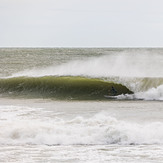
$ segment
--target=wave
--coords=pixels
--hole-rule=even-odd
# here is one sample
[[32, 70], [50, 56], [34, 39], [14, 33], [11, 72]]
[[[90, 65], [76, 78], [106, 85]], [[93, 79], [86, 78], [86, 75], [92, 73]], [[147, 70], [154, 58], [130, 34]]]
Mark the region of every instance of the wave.
[[129, 90], [129, 89], [121, 84], [115, 83], [110, 81], [106, 81], [101, 79], [93, 78], [80, 77], [64, 76], [46, 76], [42, 77], [19, 77], [0, 79], [0, 93], [3, 95], [15, 96], [16, 95], [24, 95], [28, 97], [41, 97], [45, 98], [48, 97], [52, 97], [60, 99], [81, 99], [85, 100], [98, 99], [106, 99], [105, 95], [106, 96], [118, 95], [123, 94], [129, 94], [133, 92]]
[[[22, 107], [14, 106], [10, 107], [6, 106], [2, 108], [6, 111], [4, 111], [4, 116], [2, 112], [0, 116], [6, 119], [1, 121], [0, 140], [0, 144], [26, 144], [64, 145], [98, 145], [102, 144], [106, 145], [113, 144], [132, 145], [137, 144], [141, 145], [146, 144], [163, 144], [163, 122], [151, 122], [147, 124], [142, 123], [140, 124], [132, 122], [128, 122], [122, 121], [110, 116], [105, 112], [98, 113], [92, 117], [86, 118], [79, 116], [69, 120], [65, 120], [56, 116], [48, 120], [43, 115], [42, 119], [33, 118], [34, 109], [30, 108], [24, 108], [26, 112], [25, 111], [19, 112], [24, 109]], [[12, 117], [5, 115], [7, 108], [12, 111]], [[22, 115], [29, 115], [27, 109], [31, 113], [31, 117], [26, 117]], [[17, 109], [20, 114], [16, 114]], [[35, 111], [38, 112], [39, 108]]]
[[24, 77], [2, 78], [0, 80], [0, 92], [1, 96], [20, 96], [32, 98], [53, 98], [67, 100], [73, 99], [80, 100], [104, 100], [108, 99], [129, 100], [163, 100], [163, 78], [122, 78], [118, 77], [100, 78], [94, 78], [78, 76], [46, 76], [42, 77]]
[[[100, 99], [113, 98], [109, 96], [112, 96], [113, 94], [115, 99], [131, 99], [158, 100], [162, 100], [163, 90], [159, 88], [163, 83], [162, 59], [162, 55], [158, 50], [158, 53], [154, 54], [154, 51], [138, 50], [128, 50], [126, 51], [117, 52], [111, 53], [104, 53], [105, 55], [90, 57], [79, 57], [78, 60], [73, 59], [66, 62], [62, 62], [61, 64], [57, 64], [51, 65], [47, 67], [42, 67], [24, 70], [24, 71], [15, 73], [7, 79], [4, 80], [4, 82], [0, 79], [1, 87], [0, 85], [1, 93], [20, 94], [27, 94], [30, 96], [51, 97], [55, 97], [65, 99]], [[118, 93], [108, 93], [112, 86], [115, 87]], [[5, 82], [9, 84], [1, 84]], [[120, 95], [122, 96], [115, 97], [115, 96]]]

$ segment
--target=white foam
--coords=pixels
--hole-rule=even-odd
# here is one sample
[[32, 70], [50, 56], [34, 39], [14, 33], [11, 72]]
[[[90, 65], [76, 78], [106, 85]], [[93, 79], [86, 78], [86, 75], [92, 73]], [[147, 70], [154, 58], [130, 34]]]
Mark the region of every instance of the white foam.
[[163, 99], [163, 85], [161, 85], [156, 88], [152, 88], [146, 91], [142, 92], [138, 92], [134, 94], [130, 95], [126, 94], [128, 95], [121, 95], [117, 96], [117, 99], [135, 99], [150, 100], [158, 100], [162, 101]]
[[[79, 117], [79, 116], [69, 120], [62, 119], [57, 117], [54, 118], [44, 119], [42, 115], [41, 118], [38, 118], [37, 115], [31, 114], [31, 110], [27, 110], [23, 113], [29, 116], [20, 117], [20, 114], [15, 115], [15, 119], [11, 118], [1, 119], [0, 126], [0, 144], [39, 144], [58, 145], [63, 145], [84, 144], [82, 145], [91, 144], [136, 144], [163, 144], [163, 122], [155, 122], [147, 124], [140, 124], [128, 122], [120, 121], [113, 117], [109, 116], [106, 112], [102, 112], [97, 114], [92, 117], [88, 118]], [[31, 122], [31, 118], [34, 117]]]

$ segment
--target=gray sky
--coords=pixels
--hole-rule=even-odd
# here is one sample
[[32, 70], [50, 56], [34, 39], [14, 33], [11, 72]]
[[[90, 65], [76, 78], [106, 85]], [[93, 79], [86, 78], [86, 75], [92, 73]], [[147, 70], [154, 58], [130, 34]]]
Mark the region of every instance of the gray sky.
[[163, 47], [163, 0], [0, 0], [0, 47]]

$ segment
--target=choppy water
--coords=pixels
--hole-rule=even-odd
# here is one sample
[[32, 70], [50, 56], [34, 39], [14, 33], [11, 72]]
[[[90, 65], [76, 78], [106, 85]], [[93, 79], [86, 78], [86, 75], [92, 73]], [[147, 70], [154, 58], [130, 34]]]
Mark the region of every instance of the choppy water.
[[[163, 154], [163, 109], [162, 105], [163, 95], [163, 49], [68, 49], [60, 48], [58, 49], [0, 49], [0, 148], [0, 162], [103, 162], [163, 162], [162, 152]], [[116, 91], [112, 91], [112, 86]]]

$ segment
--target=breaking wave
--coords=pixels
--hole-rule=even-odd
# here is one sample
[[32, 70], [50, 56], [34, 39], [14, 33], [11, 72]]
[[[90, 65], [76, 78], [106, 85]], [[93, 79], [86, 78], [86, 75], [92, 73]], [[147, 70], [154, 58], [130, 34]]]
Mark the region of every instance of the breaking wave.
[[[122, 78], [118, 77], [102, 78], [95, 78], [75, 76], [45, 76], [43, 77], [17, 77], [0, 79], [0, 92], [3, 97], [4, 95], [11, 96], [24, 96], [34, 98], [34, 97], [39, 98], [49, 98], [66, 99], [89, 100], [115, 99], [122, 100], [163, 100], [163, 78]], [[116, 90], [116, 92], [113, 91], [112, 88]]]
[[[80, 58], [82, 59], [68, 61], [65, 63], [51, 65], [47, 67], [43, 67], [28, 69], [15, 73], [7, 79], [0, 79], [0, 85], [1, 93], [20, 94], [36, 95], [42, 97], [59, 97], [63, 99], [100, 99], [113, 98], [109, 96], [114, 95], [114, 99], [128, 99], [159, 100], [163, 100], [163, 92], [162, 87], [163, 83], [162, 58], [162, 51], [158, 51], [152, 50], [148, 50], [135, 49], [128, 50], [120, 52], [115, 52], [104, 55], [99, 56]], [[117, 91], [117, 94], [111, 93], [109, 95], [109, 91], [113, 85]]]
[[105, 81], [101, 79], [97, 79], [82, 77], [73, 77], [69, 76], [65, 77], [49, 76], [45, 76], [47, 77], [23, 77], [11, 78], [1, 79], [0, 82], [0, 91], [2, 95], [11, 95], [9, 96], [16, 95], [24, 95], [28, 97], [53, 97], [61, 99], [81, 99], [85, 100], [90, 99], [88, 100], [95, 99], [106, 99], [105, 95], [117, 95], [129, 93], [129, 94], [133, 92], [128, 89], [128, 88], [120, 84], [108, 81]]
[[[69, 120], [65, 120], [56, 116], [51, 119], [47, 120], [45, 116], [42, 117], [42, 119], [33, 118], [35, 112], [41, 111], [37, 108], [24, 108], [27, 111], [23, 111], [22, 107], [10, 106], [1, 107], [1, 109], [0, 138], [0, 144], [35, 144], [58, 145], [89, 145], [106, 144], [104, 145], [115, 144], [129, 145], [140, 144], [163, 144], [163, 122], [151, 122], [147, 124], [141, 124], [129, 122], [122, 121], [110, 116], [105, 112], [98, 113], [92, 117], [86, 118], [79, 116]], [[5, 114], [8, 109], [13, 112], [11, 117], [9, 113]], [[32, 115], [29, 117], [23, 116], [25, 115]], [[5, 112], [2, 112], [3, 108]]]

